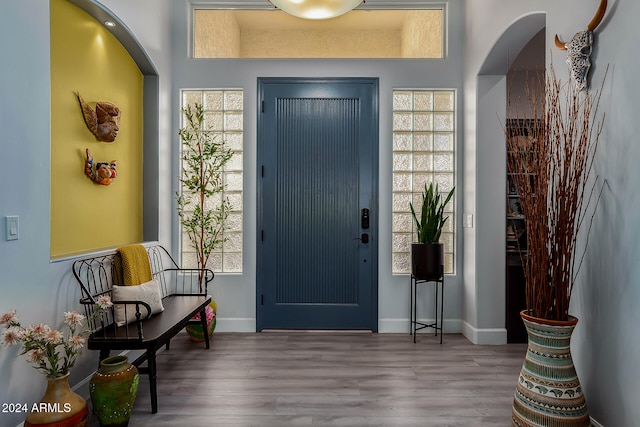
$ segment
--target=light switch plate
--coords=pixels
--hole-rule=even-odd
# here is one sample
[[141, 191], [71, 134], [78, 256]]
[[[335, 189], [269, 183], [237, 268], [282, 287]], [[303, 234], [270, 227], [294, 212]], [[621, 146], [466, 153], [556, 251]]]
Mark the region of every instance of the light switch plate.
[[463, 227], [466, 228], [473, 228], [473, 214], [468, 213], [464, 213], [463, 216]]
[[19, 216], [5, 216], [5, 237], [7, 241], [12, 240], [18, 240], [19, 236]]

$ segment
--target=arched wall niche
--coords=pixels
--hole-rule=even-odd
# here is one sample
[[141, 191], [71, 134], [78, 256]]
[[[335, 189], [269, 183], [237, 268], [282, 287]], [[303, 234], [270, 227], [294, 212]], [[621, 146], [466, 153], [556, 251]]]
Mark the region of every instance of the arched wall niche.
[[158, 213], [159, 197], [158, 177], [159, 173], [159, 80], [156, 68], [142, 46], [124, 22], [123, 22], [110, 10], [94, 0], [67, 0], [82, 9], [101, 23], [108, 21], [114, 22], [115, 26], [105, 26], [119, 41], [135, 62], [143, 75], [144, 84], [143, 101], [143, 150], [144, 154], [143, 161], [143, 241], [157, 241], [159, 234], [159, 217]]

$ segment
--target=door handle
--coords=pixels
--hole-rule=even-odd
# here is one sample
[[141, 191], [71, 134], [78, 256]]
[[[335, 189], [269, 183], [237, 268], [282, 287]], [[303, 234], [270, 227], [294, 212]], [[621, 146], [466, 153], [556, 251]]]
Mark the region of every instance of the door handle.
[[355, 240], [359, 240], [364, 244], [368, 243], [369, 241], [369, 237], [368, 233], [363, 233], [362, 232], [361, 237], [357, 237], [353, 239]]

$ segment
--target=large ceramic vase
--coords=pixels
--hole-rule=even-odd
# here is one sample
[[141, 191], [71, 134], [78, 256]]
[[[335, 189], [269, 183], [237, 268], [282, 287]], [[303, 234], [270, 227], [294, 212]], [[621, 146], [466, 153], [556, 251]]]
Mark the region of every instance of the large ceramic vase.
[[423, 244], [425, 243], [413, 243], [411, 249], [412, 273], [413, 277], [417, 280], [424, 280], [433, 281], [438, 280], [442, 277], [444, 260], [444, 248], [443, 244], [439, 243]]
[[128, 362], [128, 358], [124, 356], [115, 356], [102, 359], [99, 368], [91, 378], [89, 390], [94, 413], [102, 427], [124, 427], [128, 425], [137, 393], [139, 381], [139, 375], [138, 370], [135, 366]]
[[47, 387], [44, 395], [40, 402], [28, 409], [33, 409], [37, 408], [37, 411], [32, 411], [27, 416], [24, 425], [26, 427], [38, 426], [57, 427], [85, 427], [88, 425], [89, 415], [87, 405], [84, 399], [70, 389], [68, 381], [69, 373], [60, 377], [47, 377]]
[[528, 334], [528, 347], [517, 385], [512, 408], [512, 425], [519, 427], [535, 427], [539, 426], [558, 427], [583, 427], [591, 425], [586, 403], [570, 352], [570, 339], [578, 319], [571, 316], [568, 321], [552, 321], [529, 316], [526, 311], [520, 312]]

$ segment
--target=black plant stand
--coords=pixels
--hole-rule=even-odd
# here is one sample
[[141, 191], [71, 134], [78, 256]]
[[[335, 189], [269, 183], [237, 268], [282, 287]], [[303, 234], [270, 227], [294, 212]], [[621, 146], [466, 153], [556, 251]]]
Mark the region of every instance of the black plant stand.
[[[433, 280], [416, 279], [412, 273], [411, 277], [410, 288], [411, 293], [410, 298], [410, 335], [413, 335], [414, 344], [416, 341], [416, 331], [427, 328], [432, 328], [435, 332], [436, 337], [440, 332], [440, 343], [442, 345], [444, 292], [444, 281], [443, 266], [441, 266], [440, 278]], [[425, 323], [417, 321], [417, 301], [418, 297], [417, 293], [420, 285], [430, 283], [434, 284], [435, 294], [435, 321], [432, 323]], [[438, 312], [438, 308], [441, 310]]]

